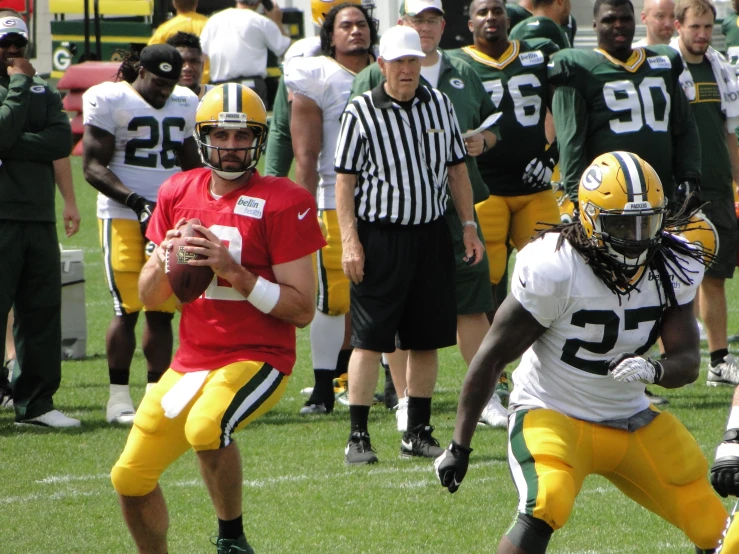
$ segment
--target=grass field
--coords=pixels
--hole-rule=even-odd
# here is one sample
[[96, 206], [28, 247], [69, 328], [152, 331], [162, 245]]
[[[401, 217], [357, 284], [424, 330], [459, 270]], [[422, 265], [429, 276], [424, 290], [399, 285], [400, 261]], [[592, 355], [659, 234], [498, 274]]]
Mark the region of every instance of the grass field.
[[[514, 517], [517, 499], [506, 465], [506, 435], [503, 430], [479, 429], [475, 437], [471, 468], [460, 491], [452, 496], [439, 486], [429, 461], [402, 461], [398, 456], [400, 437], [395, 428], [394, 414], [382, 408], [372, 409], [369, 428], [381, 462], [372, 467], [348, 468], [343, 464], [343, 450], [348, 433], [348, 410], [340, 405], [331, 416], [299, 417], [300, 389], [312, 384], [308, 331], [299, 332], [298, 361], [287, 392], [276, 408], [237, 436], [244, 467], [244, 516], [247, 536], [258, 553], [491, 553]], [[109, 426], [104, 420], [108, 386], [103, 337], [113, 310], [103, 278], [95, 215], [95, 194], [82, 177], [80, 159], [73, 160], [78, 201], [83, 220], [81, 233], [62, 242], [67, 249], [84, 249], [85, 259], [88, 341], [87, 360], [64, 362], [62, 386], [55, 398], [58, 408], [83, 421], [81, 429], [62, 432], [14, 427], [12, 412], [0, 411], [0, 554], [124, 553], [135, 551], [122, 520], [108, 473], [123, 447], [128, 430]], [[553, 537], [549, 551], [558, 554], [581, 553], [693, 553], [692, 547], [679, 531], [626, 498], [602, 477], [591, 477], [585, 484], [568, 525]], [[217, 533], [217, 526], [193, 453], [186, 454], [161, 478], [171, 514], [170, 553], [214, 553], [207, 538]], [[703, 366], [699, 382], [675, 391], [653, 388], [670, 399], [669, 409], [685, 422], [710, 460], [724, 429], [731, 390], [705, 386], [707, 354], [703, 343]], [[437, 436], [444, 445], [451, 438], [458, 392], [466, 368], [456, 348], [443, 350], [433, 418]], [[143, 396], [145, 380], [144, 355], [137, 350], [132, 371], [132, 393], [136, 403]], [[739, 332], [739, 292], [734, 281], [729, 285], [730, 333]]]

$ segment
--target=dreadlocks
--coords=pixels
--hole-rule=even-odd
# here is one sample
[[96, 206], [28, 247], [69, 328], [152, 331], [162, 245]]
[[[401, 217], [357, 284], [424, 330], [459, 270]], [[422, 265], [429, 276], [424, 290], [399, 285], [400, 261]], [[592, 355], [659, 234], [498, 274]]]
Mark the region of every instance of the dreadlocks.
[[[679, 281], [686, 285], [692, 284], [693, 280], [690, 274], [695, 273], [684, 266], [684, 258], [692, 258], [707, 266], [712, 262], [713, 254], [698, 244], [690, 243], [674, 235], [691, 229], [690, 214], [685, 215], [681, 212], [665, 221], [665, 228], [673, 231], [662, 230], [659, 245], [651, 249], [650, 255], [645, 264], [645, 269], [650, 270], [658, 275], [667, 299], [666, 306], [678, 306], [669, 269]], [[624, 296], [628, 296], [634, 290], [638, 291], [638, 285], [649, 271], [645, 271], [633, 282], [633, 275], [625, 267], [610, 256], [606, 247], [588, 238], [582, 225], [576, 220], [576, 222], [551, 226], [540, 231], [535, 238], [539, 238], [548, 233], [559, 233], [556, 249], [560, 249], [565, 240], [580, 254], [599, 280], [620, 299]]]
[[121, 64], [116, 75], [116, 81], [124, 81], [132, 84], [136, 79], [138, 75], [138, 71], [140, 66], [139, 53], [135, 51], [120, 50], [116, 50], [116, 54], [121, 55]]

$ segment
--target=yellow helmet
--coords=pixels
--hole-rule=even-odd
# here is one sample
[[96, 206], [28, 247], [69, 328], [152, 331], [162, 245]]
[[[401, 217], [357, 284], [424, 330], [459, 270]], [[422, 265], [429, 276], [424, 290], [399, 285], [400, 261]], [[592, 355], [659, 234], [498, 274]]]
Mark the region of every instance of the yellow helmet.
[[325, 17], [332, 8], [341, 4], [347, 4], [361, 5], [369, 10], [373, 10], [375, 6], [371, 0], [311, 0], [312, 20], [313, 24], [319, 27], [323, 25]]
[[700, 251], [704, 253], [704, 261], [708, 267], [715, 258], [719, 248], [719, 237], [716, 229], [712, 222], [699, 210], [691, 216], [686, 224], [680, 227], [668, 229], [668, 232], [684, 237], [689, 242], [696, 245]]
[[[198, 105], [194, 133], [204, 164], [214, 170], [222, 177], [228, 179], [235, 179], [256, 166], [266, 145], [267, 133], [267, 119], [265, 107], [259, 96], [248, 87], [235, 83], [227, 83], [216, 86], [206, 93]], [[251, 147], [235, 149], [211, 146], [209, 134], [213, 128], [230, 129], [250, 129], [254, 134], [254, 140]], [[222, 169], [221, 152], [234, 151], [244, 152], [243, 167], [236, 171], [226, 171]], [[218, 162], [212, 162], [211, 157], [212, 150], [218, 153]], [[251, 159], [248, 158], [251, 151]]]
[[645, 264], [651, 256], [651, 251], [660, 243], [666, 202], [661, 181], [652, 166], [633, 153], [618, 151], [598, 156], [584, 172], [581, 178], [578, 192], [579, 218], [587, 236], [598, 244], [606, 247], [610, 256], [623, 265], [636, 268]]

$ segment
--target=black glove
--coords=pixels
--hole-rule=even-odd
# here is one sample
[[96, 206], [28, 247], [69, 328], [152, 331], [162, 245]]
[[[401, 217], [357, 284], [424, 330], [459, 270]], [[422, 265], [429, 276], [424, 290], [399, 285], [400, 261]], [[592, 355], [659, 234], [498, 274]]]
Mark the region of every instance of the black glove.
[[559, 159], [559, 152], [556, 140], [549, 148], [533, 159], [528, 164], [523, 175], [522, 180], [523, 184], [533, 188], [543, 188], [550, 184], [553, 170]]
[[716, 459], [710, 470], [710, 480], [713, 487], [722, 497], [727, 497], [728, 495], [739, 496], [739, 429], [730, 429], [725, 432], [723, 441], [719, 446], [717, 450]]
[[686, 214], [690, 214], [697, 210], [702, 204], [700, 197], [700, 183], [694, 179], [688, 179], [679, 184], [674, 195], [674, 200], [677, 206], [677, 210], [682, 210]]
[[125, 205], [136, 212], [138, 220], [140, 224], [140, 228], [143, 236], [146, 237], [146, 232], [152, 213], [155, 209], [156, 203], [148, 201], [148, 200], [137, 193], [133, 192], [126, 198]]
[[434, 461], [435, 472], [442, 486], [448, 488], [449, 492], [453, 493], [457, 491], [467, 471], [469, 463], [469, 456], [473, 449], [461, 446], [453, 440], [443, 454]]

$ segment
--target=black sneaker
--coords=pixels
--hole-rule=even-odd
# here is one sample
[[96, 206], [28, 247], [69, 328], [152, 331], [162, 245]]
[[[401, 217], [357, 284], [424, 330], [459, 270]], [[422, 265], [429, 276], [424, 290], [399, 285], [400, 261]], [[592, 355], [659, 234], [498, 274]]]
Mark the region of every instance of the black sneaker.
[[238, 539], [229, 539], [218, 537], [211, 538], [211, 543], [217, 547], [217, 554], [254, 554], [254, 551], [247, 541], [243, 533]]
[[353, 431], [350, 435], [345, 451], [345, 463], [353, 465], [368, 464], [373, 464], [379, 461], [370, 442], [370, 437], [368, 433], [363, 431]]
[[11, 363], [15, 363], [15, 360], [9, 360], [0, 370], [0, 408], [13, 408], [13, 392], [10, 383], [10, 379], [12, 372], [10, 365]]
[[320, 391], [318, 386], [315, 386], [309, 398], [299, 412], [301, 415], [318, 414], [327, 414], [332, 412], [334, 408], [335, 400], [332, 389], [325, 391]]
[[421, 457], [435, 459], [443, 453], [444, 449], [439, 446], [439, 442], [432, 436], [433, 426], [420, 424], [410, 431], [406, 431], [403, 436], [401, 441], [400, 454], [402, 458]]

